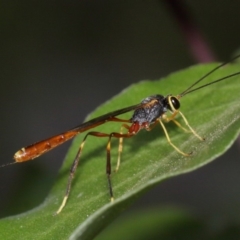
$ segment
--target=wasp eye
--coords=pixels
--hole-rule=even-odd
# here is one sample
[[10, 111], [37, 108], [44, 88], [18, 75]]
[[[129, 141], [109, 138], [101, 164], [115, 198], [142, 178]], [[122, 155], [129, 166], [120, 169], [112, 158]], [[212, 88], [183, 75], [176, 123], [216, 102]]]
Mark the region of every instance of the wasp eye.
[[169, 101], [171, 102], [170, 105], [171, 106], [175, 109], [172, 109], [173, 111], [179, 109], [180, 108], [180, 104], [179, 100], [175, 97], [170, 97]]

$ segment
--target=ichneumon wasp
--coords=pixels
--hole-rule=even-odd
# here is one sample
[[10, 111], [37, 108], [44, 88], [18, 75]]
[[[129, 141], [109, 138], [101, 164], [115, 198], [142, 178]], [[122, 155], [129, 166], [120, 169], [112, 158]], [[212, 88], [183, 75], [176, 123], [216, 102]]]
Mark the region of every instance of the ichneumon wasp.
[[[240, 54], [229, 61], [223, 63], [212, 69], [212, 70], [196, 81], [181, 93], [175, 96], [171, 95], [164, 96], [158, 94], [147, 97], [138, 104], [117, 110], [111, 112], [90, 120], [70, 130], [33, 144], [23, 148], [16, 152], [14, 156], [15, 162], [7, 164], [6, 165], [22, 162], [34, 159], [56, 147], [79, 134], [108, 122], [117, 122], [122, 123], [120, 132], [113, 132], [107, 133], [95, 131], [89, 131], [84, 137], [71, 167], [66, 192], [61, 205], [55, 214], [59, 214], [65, 206], [70, 193], [72, 181], [78, 165], [83, 148], [88, 136], [103, 137], [108, 138], [106, 150], [107, 151], [106, 170], [108, 184], [111, 201], [114, 201], [111, 179], [111, 157], [110, 153], [111, 149], [111, 142], [112, 138], [117, 138], [119, 141], [117, 165], [116, 170], [119, 169], [123, 143], [123, 138], [130, 138], [137, 134], [140, 130], [144, 129], [148, 131], [152, 130], [156, 125], [160, 124], [164, 132], [168, 142], [178, 153], [184, 156], [190, 156], [192, 153], [185, 153], [172, 143], [164, 124], [171, 121], [186, 132], [190, 132], [202, 141], [204, 140], [190, 125], [184, 115], [180, 110], [180, 99], [184, 96], [190, 93], [240, 74], [240, 72], [238, 72], [228, 75], [206, 84], [196, 87], [195, 86], [211, 74], [220, 68], [240, 57]], [[130, 119], [121, 119], [116, 117], [120, 115], [132, 111], [134, 112]], [[187, 128], [185, 128], [175, 119], [177, 115], [181, 116]], [[170, 116], [165, 115], [167, 112], [171, 112]]]

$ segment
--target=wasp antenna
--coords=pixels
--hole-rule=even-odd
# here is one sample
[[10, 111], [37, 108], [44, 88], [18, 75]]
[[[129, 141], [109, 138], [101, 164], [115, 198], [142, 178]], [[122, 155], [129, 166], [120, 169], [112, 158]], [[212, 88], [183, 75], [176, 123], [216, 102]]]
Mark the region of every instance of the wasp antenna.
[[238, 75], [239, 73], [231, 75], [230, 74], [227, 78], [226, 76], [225, 78], [220, 80], [220, 79], [213, 82], [212, 83], [201, 86], [199, 88], [195, 88], [195, 90], [191, 90], [193, 87], [206, 78], [211, 74], [220, 68], [232, 62], [238, 58], [240, 57], [240, 54], [236, 56], [229, 60], [225, 62], [224, 62], [211, 70], [211, 71], [204, 75], [190, 86], [180, 94], [178, 95], [179, 97], [180, 98], [188, 93], [192, 92], [196, 90], [212, 84], [216, 82], [218, 82], [232, 76]]
[[177, 95], [179, 96], [178, 99], [187, 94], [195, 91], [205, 87], [216, 83], [235, 76], [238, 75], [240, 75], [240, 72], [236, 72], [236, 73], [223, 77], [214, 81], [198, 87], [190, 90], [183, 95]]

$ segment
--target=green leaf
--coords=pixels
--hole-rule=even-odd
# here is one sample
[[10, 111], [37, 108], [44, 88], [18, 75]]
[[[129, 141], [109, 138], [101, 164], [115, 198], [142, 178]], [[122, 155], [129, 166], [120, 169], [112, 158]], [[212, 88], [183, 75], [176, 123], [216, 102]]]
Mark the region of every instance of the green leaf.
[[105, 230], [96, 237], [95, 240], [103, 240], [107, 239], [122, 240], [143, 240], [147, 239], [156, 240], [162, 239], [166, 240], [179, 239], [177, 240], [194, 239], [210, 239], [214, 240], [227, 239], [240, 239], [240, 233], [239, 224], [234, 222], [231, 223], [227, 222], [222, 222], [216, 228], [216, 216], [205, 216], [205, 219], [194, 215], [188, 211], [174, 207], [166, 207], [156, 208], [145, 210], [141, 210], [137, 212], [131, 212], [131, 214], [125, 214], [122, 218], [122, 216], [115, 221]]
[[129, 216], [120, 217], [104, 231], [97, 236], [95, 240], [103, 240], [107, 239], [122, 240], [143, 240], [147, 239], [156, 240], [162, 239], [166, 240], [177, 239], [207, 239], [202, 237], [207, 234], [204, 234], [205, 227], [205, 223], [185, 210], [179, 209], [172, 207], [165, 207], [163, 208], [157, 208], [145, 210], [133, 213]]
[[[172, 123], [166, 124], [172, 142], [185, 152], [193, 152], [192, 157], [184, 157], [178, 153], [168, 144], [160, 126], [156, 126], [151, 132], [142, 131], [133, 138], [125, 139], [121, 165], [119, 171], [112, 174], [112, 181], [115, 199], [114, 203], [109, 203], [109, 195], [105, 171], [106, 159], [106, 147], [107, 139], [103, 138], [89, 137], [85, 145], [79, 167], [73, 182], [71, 193], [65, 208], [58, 216], [52, 216], [60, 205], [65, 191], [70, 167], [85, 134], [81, 134], [75, 138], [66, 158], [55, 185], [43, 204], [33, 210], [17, 216], [7, 218], [0, 220], [0, 239], [91, 239], [96, 235], [134, 201], [138, 197], [153, 186], [165, 179], [171, 177], [194, 170], [208, 163], [227, 150], [238, 136], [240, 128], [240, 77], [236, 76], [224, 81], [207, 87], [185, 96], [181, 99], [181, 110], [185, 115], [191, 125], [200, 135], [206, 138], [203, 143], [193, 135], [185, 132]], [[144, 81], [131, 86], [120, 94], [97, 109], [90, 117], [95, 117], [114, 110], [136, 104], [147, 96], [155, 94], [179, 94], [196, 80], [212, 69], [216, 64], [195, 66], [171, 75], [160, 81]], [[240, 70], [238, 65], [231, 65], [221, 69], [207, 78], [204, 82], [209, 82]], [[112, 122], [100, 126], [95, 130], [108, 133], [120, 130], [120, 124]], [[116, 166], [118, 139], [112, 142], [112, 166]], [[119, 117], [128, 119], [132, 116], [130, 112]], [[182, 119], [178, 115], [177, 120], [182, 123]]]

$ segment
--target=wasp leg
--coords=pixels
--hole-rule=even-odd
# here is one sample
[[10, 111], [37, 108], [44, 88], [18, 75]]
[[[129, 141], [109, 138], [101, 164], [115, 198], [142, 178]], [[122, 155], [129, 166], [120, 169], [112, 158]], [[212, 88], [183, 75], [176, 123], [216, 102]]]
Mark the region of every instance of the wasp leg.
[[182, 151], [172, 143], [167, 131], [167, 130], [165, 126], [161, 120], [160, 119], [156, 120], [159, 122], [164, 132], [168, 142], [175, 150], [184, 156], [189, 156], [192, 154], [190, 153], [186, 153]]

